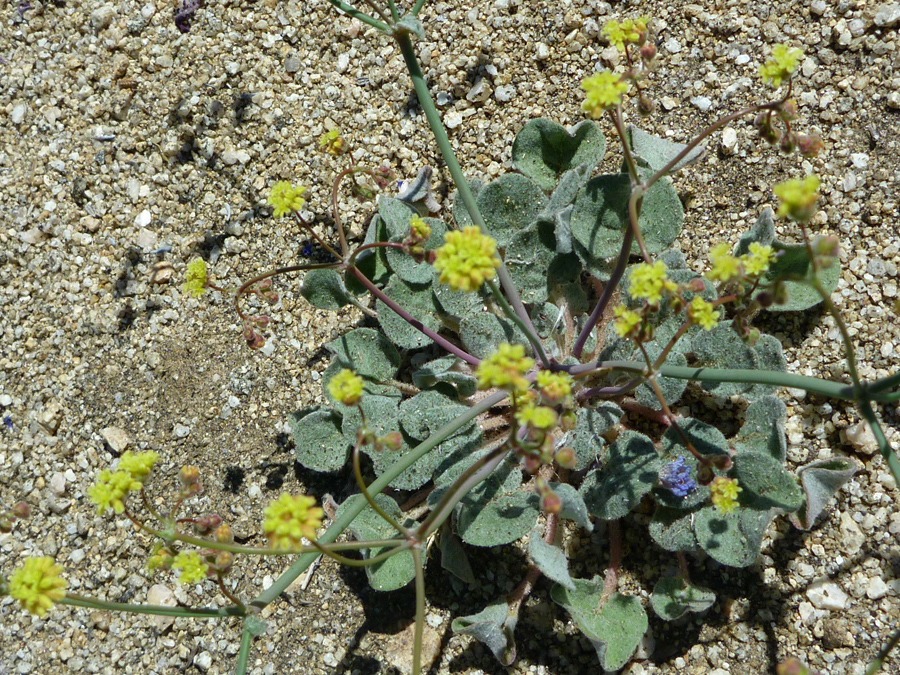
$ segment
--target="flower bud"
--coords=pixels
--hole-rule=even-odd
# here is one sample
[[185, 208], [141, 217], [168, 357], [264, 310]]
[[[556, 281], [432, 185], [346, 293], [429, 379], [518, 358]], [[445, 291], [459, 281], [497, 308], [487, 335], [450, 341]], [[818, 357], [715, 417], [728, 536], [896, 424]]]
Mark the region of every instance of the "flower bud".
[[210, 533], [221, 525], [222, 525], [222, 518], [217, 515], [212, 515], [208, 516], [202, 517], [195, 522], [194, 527], [196, 532], [201, 535], [206, 535]]
[[220, 543], [231, 543], [234, 539], [231, 527], [227, 523], [223, 523], [215, 529], [214, 534], [215, 540]]
[[796, 148], [795, 137], [793, 133], [788, 133], [783, 135], [779, 143], [779, 150], [786, 154], [791, 154]]
[[572, 410], [565, 410], [560, 417], [560, 426], [563, 431], [570, 431], [576, 428], [577, 420], [576, 413]]
[[727, 471], [732, 467], [733, 463], [732, 459], [727, 455], [715, 455], [710, 458], [711, 465], [718, 469], [722, 471]]
[[215, 557], [214, 563], [216, 568], [218, 568], [222, 573], [227, 573], [233, 564], [234, 560], [234, 555], [229, 551], [218, 551]]
[[763, 308], [771, 307], [774, 302], [774, 295], [769, 291], [762, 291], [755, 297], [755, 301]]
[[198, 466], [183, 466], [180, 471], [179, 475], [181, 482], [184, 487], [189, 487], [199, 482], [199, 476], [200, 474]]
[[19, 502], [15, 504], [12, 510], [12, 514], [19, 519], [24, 519], [29, 517], [30, 513], [30, 508], [28, 504], [24, 502]]
[[541, 498], [541, 509], [548, 514], [559, 514], [563, 506], [561, 500], [557, 494], [551, 490], [548, 490]]
[[0, 533], [7, 534], [11, 532], [13, 527], [13, 522], [11, 518], [6, 514], [2, 514], [0, 517]]
[[577, 464], [577, 457], [573, 448], [567, 446], [556, 451], [554, 459], [560, 467], [567, 469], [574, 469]]
[[781, 119], [786, 122], [789, 122], [797, 118], [797, 110], [795, 101], [791, 99], [784, 102], [778, 110], [778, 114]]
[[649, 41], [643, 44], [640, 50], [641, 59], [644, 63], [649, 65], [655, 58], [657, 54], [657, 50], [655, 44]]
[[641, 92], [638, 101], [638, 111], [641, 116], [649, 116], [656, 110], [656, 103]]
[[817, 156], [824, 146], [822, 139], [818, 136], [811, 136], [800, 134], [796, 135], [796, 142], [800, 153], [803, 157], [810, 158]]
[[401, 434], [398, 430], [387, 434], [379, 439], [381, 443], [387, 450], [396, 451], [402, 447], [403, 439]]
[[697, 482], [701, 485], [709, 485], [715, 476], [712, 467], [707, 464], [700, 464], [697, 468]]

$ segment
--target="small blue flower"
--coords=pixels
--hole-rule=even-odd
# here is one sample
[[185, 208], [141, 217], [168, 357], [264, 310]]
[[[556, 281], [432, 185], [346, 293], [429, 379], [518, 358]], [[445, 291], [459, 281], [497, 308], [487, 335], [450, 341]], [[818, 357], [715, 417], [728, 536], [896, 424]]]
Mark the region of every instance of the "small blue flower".
[[675, 460], [664, 466], [659, 475], [660, 482], [664, 488], [668, 489], [674, 494], [679, 497], [685, 497], [698, 487], [696, 483], [690, 476], [690, 468], [685, 463], [685, 458], [679, 455]]

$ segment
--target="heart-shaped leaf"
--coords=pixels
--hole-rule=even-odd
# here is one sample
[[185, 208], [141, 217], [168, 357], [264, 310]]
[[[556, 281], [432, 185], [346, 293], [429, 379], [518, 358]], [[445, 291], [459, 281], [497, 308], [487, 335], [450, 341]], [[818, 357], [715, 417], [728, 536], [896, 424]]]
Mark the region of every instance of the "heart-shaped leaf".
[[625, 665], [634, 653], [648, 626], [648, 619], [639, 599], [613, 592], [603, 603], [604, 585], [599, 576], [591, 580], [573, 579], [576, 589], [572, 591], [560, 585], [555, 585], [551, 591], [551, 598], [567, 610], [583, 634], [590, 640], [596, 651], [602, 667], [608, 671], [617, 670]]
[[855, 459], [844, 457], [834, 457], [813, 462], [802, 467], [797, 471], [805, 497], [805, 504], [795, 513], [790, 516], [794, 525], [805, 530], [811, 528], [828, 503], [838, 491], [859, 469], [859, 464]]
[[582, 166], [586, 167], [588, 175], [602, 160], [605, 153], [605, 138], [596, 123], [585, 120], [569, 130], [550, 120], [539, 118], [530, 120], [517, 135], [514, 141], [512, 151], [512, 160], [515, 167], [544, 190], [552, 190], [563, 174], [572, 169]]

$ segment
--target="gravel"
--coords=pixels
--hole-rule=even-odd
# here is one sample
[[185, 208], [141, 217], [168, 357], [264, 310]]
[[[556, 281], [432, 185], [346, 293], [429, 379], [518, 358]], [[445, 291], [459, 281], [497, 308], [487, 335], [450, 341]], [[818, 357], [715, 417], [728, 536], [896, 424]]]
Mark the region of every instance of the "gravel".
[[[97, 517], [85, 494], [95, 475], [125, 449], [157, 451], [162, 459], [148, 491], [160, 506], [171, 500], [181, 465], [199, 465], [206, 490], [191, 513], [219, 512], [249, 543], [258, 543], [262, 508], [283, 490], [346, 494], [345, 484], [295, 470], [284, 424], [288, 412], [322, 401], [320, 347], [360, 319], [357, 311], [318, 312], [302, 301], [296, 276], [275, 281], [281, 302], [270, 310], [272, 335], [264, 352], [246, 350], [229, 294], [214, 291], [197, 300], [180, 292], [186, 264], [199, 255], [208, 259], [215, 284], [229, 289], [265, 270], [300, 260], [308, 236], [287, 219], [273, 220], [264, 198], [273, 181], [285, 179], [308, 186], [306, 208], [318, 232], [331, 241], [330, 178], [344, 166], [316, 150], [319, 135], [337, 126], [351, 143], [357, 165], [390, 165], [400, 179], [413, 179], [422, 166], [443, 167], [395, 46], [355, 20], [336, 15], [326, 2], [205, 3], [192, 17], [189, 33], [178, 32], [171, 4], [33, 2], [0, 8], [0, 424], [0, 505], [28, 501], [34, 516], [0, 539], [0, 572], [7, 574], [27, 555], [51, 554], [64, 565], [72, 591], [123, 601], [173, 597], [180, 602], [222, 604], [222, 598], [144, 570], [153, 541], [120, 517]], [[842, 275], [835, 296], [855, 341], [862, 377], [884, 376], [896, 369], [900, 330], [891, 310], [897, 297], [900, 70], [897, 45], [900, 4], [847, 1], [675, 4], [649, 0], [638, 9], [653, 17], [661, 58], [647, 92], [662, 104], [642, 128], [682, 142], [715, 118], [758, 100], [758, 65], [782, 40], [806, 52], [796, 92], [799, 130], [820, 132], [826, 148], [818, 159], [783, 158], [758, 142], [747, 118], [712, 139], [708, 156], [675, 181], [687, 211], [679, 246], [699, 271], [711, 241], [734, 241], [771, 201], [774, 182], [814, 171], [823, 178], [823, 198], [812, 229], [841, 236]], [[629, 674], [769, 673], [777, 660], [794, 655], [833, 675], [856, 675], [900, 620], [897, 488], [850, 405], [787, 392], [789, 459], [800, 464], [836, 454], [853, 454], [864, 466], [810, 533], [799, 533], [780, 520], [771, 530], [758, 563], [747, 570], [727, 570], [706, 559], [691, 562], [696, 575], [718, 592], [720, 600], [706, 616], [668, 625], [652, 621], [651, 657], [626, 669]], [[605, 19], [626, 16], [606, 1], [501, 0], [471, 3], [429, 2], [421, 15], [427, 36], [416, 47], [464, 168], [487, 181], [509, 169], [512, 138], [528, 119], [544, 115], [568, 126], [581, 121], [579, 80], [619, 58], [597, 34]], [[8, 598], [1, 601], [0, 673], [179, 673], [192, 666], [211, 675], [231, 672], [240, 634], [238, 622], [158, 620], [59, 607], [40, 620], [24, 614]], [[375, 672], [413, 613], [411, 592], [375, 595], [360, 575], [324, 562], [305, 591], [294, 590], [262, 612], [269, 625], [251, 652], [250, 673]], [[486, 649], [447, 630], [451, 617], [476, 611], [517, 584], [523, 564], [515, 552], [476, 551], [476, 567], [490, 572], [476, 589], [455, 589], [434, 565], [429, 588], [430, 613], [441, 618], [443, 646], [435, 667], [442, 673], [500, 672]], [[597, 669], [596, 656], [540, 583], [519, 624], [517, 673], [564, 674]], [[816, 309], [797, 316], [763, 316], [763, 327], [783, 340], [791, 373], [846, 378], [837, 326]], [[622, 581], [647, 590], [670, 561], [647, 550], [644, 527], [625, 527], [630, 553]], [[228, 587], [249, 598], [284, 569], [284, 561], [239, 561]], [[595, 533], [572, 563], [581, 577], [603, 572], [605, 540]], [[370, 206], [341, 195], [337, 209], [357, 238]], [[900, 442], [896, 407], [882, 409], [888, 438]], [[438, 171], [435, 179], [447, 213], [448, 176]], [[777, 222], [779, 238], [797, 240], [791, 224]]]

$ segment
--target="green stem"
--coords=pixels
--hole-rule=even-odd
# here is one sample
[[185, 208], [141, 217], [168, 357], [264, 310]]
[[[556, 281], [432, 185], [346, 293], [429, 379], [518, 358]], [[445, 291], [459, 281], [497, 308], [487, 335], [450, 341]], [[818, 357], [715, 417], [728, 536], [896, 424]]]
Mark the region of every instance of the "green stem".
[[245, 621], [241, 636], [241, 640], [235, 670], [235, 675], [245, 675], [248, 664], [250, 647], [253, 639], [253, 635]]
[[[372, 493], [380, 493], [394, 480], [423, 456], [484, 412], [503, 400], [507, 396], [506, 392], [498, 392], [479, 402], [457, 418], [440, 428], [428, 439], [411, 450], [389, 468], [368, 487]], [[263, 608], [276, 598], [301, 574], [306, 570], [319, 555], [318, 551], [301, 555], [269, 588], [261, 592], [250, 604], [255, 607]], [[350, 505], [317, 540], [320, 543], [330, 543], [336, 540], [359, 514], [367, 504], [363, 499], [356, 504]]]
[[425, 616], [425, 590], [424, 573], [421, 549], [417, 546], [413, 546], [411, 550], [413, 558], [415, 571], [416, 608], [413, 651], [412, 675], [420, 675], [421, 671], [421, 666], [422, 646]]
[[[723, 369], [664, 365], [659, 368], [659, 376], [713, 383], [729, 382], [758, 384], [801, 389], [820, 396], [853, 401], [858, 400], [853, 386], [812, 377], [780, 372], [748, 369]], [[616, 360], [576, 366], [569, 370], [570, 374], [575, 375], [597, 369], [620, 370], [645, 375], [646, 365], [633, 361]], [[881, 400], [881, 396], [872, 396], [872, 400]]]
[[339, 0], [328, 0], [332, 5], [348, 15], [353, 17], [376, 28], [384, 33], [389, 34], [392, 28], [387, 24], [377, 20], [347, 4]]
[[174, 607], [159, 605], [148, 605], [112, 602], [82, 596], [77, 594], [68, 593], [59, 603], [73, 606], [112, 611], [128, 612], [138, 614], [161, 615], [179, 617], [202, 618], [221, 618], [231, 616], [243, 616], [247, 614], [246, 608], [235, 606], [230, 606], [222, 608], [202, 608]]
[[[427, 83], [419, 65], [409, 34], [404, 31], [398, 31], [395, 36], [408, 69], [420, 105], [425, 115], [448, 169], [472, 221], [485, 235], [489, 232], [473, 194], [457, 160], [438, 111], [430, 94]], [[497, 269], [497, 274], [500, 284], [515, 312], [530, 330], [533, 335], [537, 333], [504, 264]]]
[[417, 16], [419, 12], [424, 5], [426, 0], [417, 0], [411, 11], [411, 15]]

